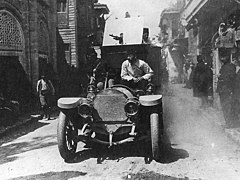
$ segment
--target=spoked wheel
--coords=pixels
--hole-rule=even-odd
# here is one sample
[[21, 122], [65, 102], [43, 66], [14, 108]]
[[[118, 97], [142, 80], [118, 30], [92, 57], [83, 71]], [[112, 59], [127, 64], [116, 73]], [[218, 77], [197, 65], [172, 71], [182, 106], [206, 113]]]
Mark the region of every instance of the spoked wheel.
[[153, 159], [157, 159], [159, 155], [159, 134], [160, 136], [159, 127], [159, 115], [156, 113], [152, 113], [150, 116], [150, 121], [151, 135], [151, 139], [152, 155]]
[[74, 142], [74, 137], [78, 135], [78, 131], [77, 128], [75, 128], [72, 122], [70, 117], [62, 112], [60, 112], [59, 117], [59, 119], [57, 133], [58, 146], [59, 150], [61, 156], [65, 161], [70, 160], [75, 156], [77, 146], [77, 142], [75, 140]]

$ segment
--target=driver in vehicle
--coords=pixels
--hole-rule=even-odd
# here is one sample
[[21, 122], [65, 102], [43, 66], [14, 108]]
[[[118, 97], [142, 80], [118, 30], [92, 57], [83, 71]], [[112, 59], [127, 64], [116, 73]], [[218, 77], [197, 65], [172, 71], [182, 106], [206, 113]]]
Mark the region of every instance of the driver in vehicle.
[[121, 75], [122, 83], [127, 86], [133, 89], [138, 89], [145, 90], [145, 89], [150, 81], [151, 81], [151, 77], [153, 76], [153, 71], [149, 65], [145, 62], [142, 60], [137, 58], [136, 53], [134, 50], [129, 50], [131, 51], [128, 51], [127, 59], [122, 63], [121, 71]]

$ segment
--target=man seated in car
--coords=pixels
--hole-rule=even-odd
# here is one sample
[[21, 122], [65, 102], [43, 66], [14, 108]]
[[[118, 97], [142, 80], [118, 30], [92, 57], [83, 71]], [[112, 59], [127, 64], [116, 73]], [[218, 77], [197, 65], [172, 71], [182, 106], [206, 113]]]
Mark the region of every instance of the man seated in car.
[[149, 65], [145, 62], [144, 61], [139, 59], [136, 56], [136, 52], [133, 50], [129, 50], [131, 51], [128, 51], [127, 59], [122, 63], [121, 71], [121, 75], [122, 83], [127, 86], [134, 89], [138, 89], [145, 90], [147, 86], [147, 85], [151, 80], [152, 75], [153, 77], [153, 71]]

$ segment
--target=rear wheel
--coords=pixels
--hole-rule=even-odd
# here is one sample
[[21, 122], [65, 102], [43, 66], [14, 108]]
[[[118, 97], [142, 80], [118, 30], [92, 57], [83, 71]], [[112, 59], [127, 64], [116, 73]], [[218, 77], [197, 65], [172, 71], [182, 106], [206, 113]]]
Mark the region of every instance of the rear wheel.
[[69, 115], [67, 115], [60, 111], [59, 118], [57, 133], [58, 147], [61, 157], [66, 161], [72, 159], [75, 155], [77, 146], [77, 142], [75, 140], [74, 142], [74, 137], [78, 135], [78, 130], [74, 126]]
[[157, 159], [159, 155], [159, 115], [156, 113], [152, 113], [150, 116], [150, 121], [151, 135], [151, 139], [152, 155], [153, 159]]

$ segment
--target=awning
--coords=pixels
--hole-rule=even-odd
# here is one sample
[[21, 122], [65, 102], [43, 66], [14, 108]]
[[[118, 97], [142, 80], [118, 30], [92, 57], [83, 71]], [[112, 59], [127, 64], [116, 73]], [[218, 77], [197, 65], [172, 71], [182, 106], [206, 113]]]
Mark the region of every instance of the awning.
[[[238, 2], [234, 0], [192, 0], [184, 9], [181, 18], [185, 20], [187, 24], [186, 29], [188, 30], [200, 24], [210, 25], [213, 27], [218, 26], [220, 22], [226, 18], [233, 12], [237, 9], [238, 9]], [[213, 22], [209, 22], [213, 19], [215, 19], [215, 21]], [[196, 21], [199, 23], [196, 25]]]
[[209, 0], [191, 0], [186, 6], [184, 9], [183, 16], [183, 17], [187, 22], [188, 24], [191, 20], [198, 12]]
[[103, 14], [108, 14], [110, 12], [108, 6], [106, 4], [94, 3], [94, 9], [97, 10], [101, 10]]

